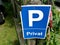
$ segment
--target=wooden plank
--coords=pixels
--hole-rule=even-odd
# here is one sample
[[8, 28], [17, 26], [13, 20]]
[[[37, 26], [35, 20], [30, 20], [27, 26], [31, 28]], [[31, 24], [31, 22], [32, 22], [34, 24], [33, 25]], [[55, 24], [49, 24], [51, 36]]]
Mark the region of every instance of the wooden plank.
[[[27, 4], [32, 5], [37, 5], [41, 4], [41, 1], [37, 0], [29, 0], [31, 1]], [[36, 39], [28, 39], [27, 41], [28, 45], [37, 45]]]
[[[23, 40], [22, 30], [19, 23], [18, 24], [19, 20], [18, 22], [18, 17], [17, 18], [13, 18], [15, 23], [16, 28], [17, 36], [19, 40], [20, 45], [25, 45], [24, 38]], [[16, 15], [17, 14], [18, 15], [17, 12], [15, 12], [19, 10], [15, 8], [17, 8], [16, 5], [15, 0], [11, 0], [12, 6], [13, 4], [14, 15]]]
[[47, 35], [47, 45], [49, 45], [50, 41], [50, 27], [48, 27], [47, 32], [48, 30]]
[[36, 44], [36, 40], [34, 39], [29, 39], [28, 41], [27, 39], [28, 45], [35, 45]]
[[[35, 45], [36, 41], [35, 43], [35, 38], [34, 40], [32, 39], [27, 39], [27, 45]], [[24, 6], [27, 2], [25, 1], [27, 0], [23, 1], [24, 2]], [[30, 1], [32, 0], [28, 0]]]
[[15, 15], [17, 15], [16, 10], [15, 2], [16, 1], [12, 0], [11, 1], [13, 7], [14, 17], [18, 17]]
[[14, 19], [15, 25], [16, 27], [17, 35], [19, 39], [20, 45], [24, 45], [24, 41], [22, 33], [22, 30], [19, 24], [18, 23], [17, 19], [15, 17]]

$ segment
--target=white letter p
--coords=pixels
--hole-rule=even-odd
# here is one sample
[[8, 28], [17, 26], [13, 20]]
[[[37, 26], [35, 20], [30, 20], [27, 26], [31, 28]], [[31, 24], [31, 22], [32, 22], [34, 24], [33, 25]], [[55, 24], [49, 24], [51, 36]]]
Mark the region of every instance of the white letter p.
[[[30, 10], [28, 11], [29, 17], [29, 26], [32, 27], [33, 25], [33, 21], [39, 21], [43, 19], [43, 12], [40, 10]], [[38, 14], [40, 16], [37, 18], [33, 18], [33, 14]]]

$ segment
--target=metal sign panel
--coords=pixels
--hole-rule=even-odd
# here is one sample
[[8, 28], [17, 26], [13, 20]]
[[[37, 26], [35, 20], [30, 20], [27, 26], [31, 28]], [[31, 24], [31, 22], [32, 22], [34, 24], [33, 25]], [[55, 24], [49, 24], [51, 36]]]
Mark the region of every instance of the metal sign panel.
[[45, 39], [46, 35], [46, 31], [48, 23], [48, 19], [50, 12], [50, 10], [51, 6], [49, 5], [24, 5], [23, 7], [22, 5], [21, 16], [20, 14], [21, 18], [22, 27], [23, 35], [24, 39], [29, 39], [36, 38], [41, 39]]

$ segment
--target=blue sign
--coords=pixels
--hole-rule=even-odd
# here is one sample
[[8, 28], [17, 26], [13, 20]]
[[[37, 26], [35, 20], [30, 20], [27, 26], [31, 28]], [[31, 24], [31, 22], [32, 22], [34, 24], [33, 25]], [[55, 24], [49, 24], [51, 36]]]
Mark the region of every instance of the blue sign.
[[50, 12], [50, 10], [51, 6], [49, 5], [24, 5], [23, 7], [22, 5], [21, 16], [20, 14], [21, 18], [22, 27], [23, 35], [24, 39], [29, 39], [36, 38], [41, 39], [45, 39], [46, 35], [46, 32], [48, 23], [48, 19]]

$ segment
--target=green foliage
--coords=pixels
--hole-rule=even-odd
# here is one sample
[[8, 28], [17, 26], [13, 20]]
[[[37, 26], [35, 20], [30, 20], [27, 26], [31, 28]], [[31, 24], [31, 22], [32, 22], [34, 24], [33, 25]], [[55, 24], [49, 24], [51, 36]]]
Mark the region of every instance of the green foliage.
[[46, 3], [47, 1], [48, 0], [43, 0], [43, 3]]
[[55, 6], [52, 7], [53, 17], [53, 29], [57, 31], [58, 33], [60, 29], [60, 12], [57, 10], [56, 10]]
[[[13, 15], [14, 17], [13, 12], [12, 4], [7, 2], [3, 5], [5, 6], [6, 17], [8, 24], [9, 22], [10, 27], [13, 27], [14, 25], [13, 21], [14, 22], [13, 20]], [[10, 18], [11, 18], [11, 19], [10, 20]]]
[[20, 0], [21, 5], [23, 5], [23, 0]]
[[18, 40], [16, 31], [13, 19], [13, 11], [11, 3], [7, 2], [4, 2], [5, 10], [7, 17], [5, 19], [5, 23], [2, 25], [0, 25], [0, 45], [19, 45], [19, 41]]
[[[59, 35], [60, 31], [60, 12], [57, 10], [55, 4], [54, 6], [54, 1], [56, 0], [52, 0], [52, 5], [53, 3], [52, 7], [52, 11], [53, 19], [53, 28], [52, 26], [53, 32], [51, 32], [51, 37], [49, 45], [60, 45], [60, 41], [57, 39], [60, 39], [56, 37], [60, 37], [60, 36], [56, 36]], [[43, 0], [43, 3], [46, 3], [47, 1], [48, 0]]]

